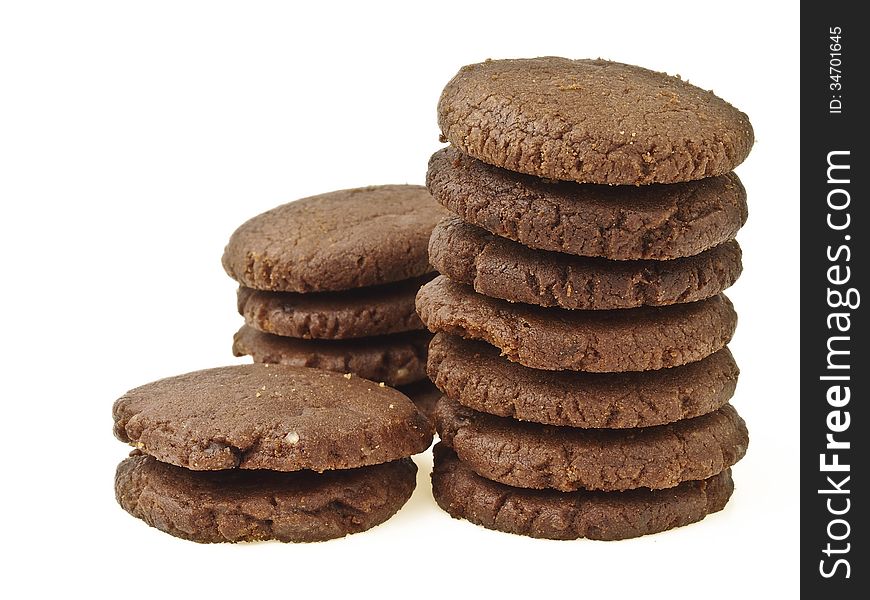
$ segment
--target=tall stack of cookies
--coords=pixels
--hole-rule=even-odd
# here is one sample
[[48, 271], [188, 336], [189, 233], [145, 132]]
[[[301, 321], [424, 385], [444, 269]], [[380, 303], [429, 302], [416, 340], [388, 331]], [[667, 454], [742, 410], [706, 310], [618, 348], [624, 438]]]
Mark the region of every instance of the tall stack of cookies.
[[321, 368], [400, 387], [425, 411], [432, 401], [431, 385], [426, 378], [426, 349], [431, 338], [415, 312], [414, 297], [421, 284], [433, 277], [427, 255], [427, 244], [434, 225], [447, 213], [420, 185], [386, 185], [337, 191], [297, 200], [253, 217], [234, 231], [222, 257], [225, 271], [239, 283], [238, 308], [246, 323], [234, 336], [233, 352], [236, 356], [251, 355], [255, 361]]
[[749, 441], [745, 424], [730, 404], [739, 371], [727, 347], [738, 318], [723, 291], [737, 279], [743, 266], [735, 234], [747, 218], [745, 191], [732, 169], [745, 159], [754, 141], [747, 116], [713, 94], [674, 77], [617, 62], [549, 58], [491, 61], [463, 67], [444, 89], [437, 111], [443, 139], [452, 145], [431, 157], [427, 178], [428, 191], [454, 214], [437, 225], [430, 241], [430, 261], [442, 275], [421, 287], [416, 309], [434, 335], [427, 372], [444, 395], [436, 407], [436, 427], [442, 441], [435, 449], [433, 489], [437, 503], [451, 515], [491, 528], [535, 537], [625, 539], [689, 524], [723, 508], [733, 491], [730, 467], [744, 455]]

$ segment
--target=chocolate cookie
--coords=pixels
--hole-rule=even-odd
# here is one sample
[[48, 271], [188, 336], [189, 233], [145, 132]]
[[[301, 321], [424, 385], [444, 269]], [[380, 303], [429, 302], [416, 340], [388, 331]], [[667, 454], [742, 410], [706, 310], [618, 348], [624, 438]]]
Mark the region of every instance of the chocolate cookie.
[[438, 121], [444, 141], [448, 141], [463, 152], [491, 164], [514, 171], [547, 178], [597, 184], [623, 184], [676, 183], [725, 174], [744, 161], [754, 142], [754, 132], [747, 116], [717, 96], [675, 77], [635, 66], [602, 60], [571, 60], [554, 56], [529, 59], [488, 61], [463, 67], [444, 89], [438, 104]]
[[472, 409], [500, 416], [558, 426], [623, 429], [661, 425], [706, 414], [725, 405], [735, 392], [739, 371], [728, 349], [724, 348], [702, 360], [674, 368], [640, 372], [616, 373], [587, 373], [572, 371], [554, 372], [528, 368], [500, 357], [498, 350], [487, 344], [438, 333], [429, 346], [428, 375], [446, 396]]
[[699, 521], [707, 515], [723, 509], [734, 489], [729, 468], [704, 481], [688, 481], [667, 490], [638, 489], [621, 492], [609, 492], [534, 490], [511, 487], [480, 477], [458, 459], [452, 451], [441, 443], [434, 447], [434, 468], [432, 474], [433, 495], [437, 503], [454, 518], [465, 519], [487, 528], [531, 537], [564, 540], [583, 538], [599, 540], [621, 540], [659, 532]]
[[432, 277], [407, 280], [397, 283], [337, 292], [327, 292], [303, 294], [290, 292], [269, 292], [240, 287], [238, 291], [238, 310], [250, 327], [277, 335], [308, 339], [346, 339], [380, 335], [422, 329], [422, 325], [415, 311], [414, 298], [420, 286]]
[[233, 233], [223, 255], [223, 266], [227, 273], [245, 287], [263, 290], [297, 292], [336, 291], [388, 283], [421, 276], [430, 272], [426, 247], [432, 228], [446, 213], [421, 186], [403, 185], [388, 185], [338, 191], [302, 199], [283, 205], [250, 219]]
[[665, 261], [653, 260], [617, 261], [529, 249], [517, 243], [491, 234], [456, 217], [448, 217], [436, 226], [429, 244], [430, 261], [436, 269], [453, 280], [473, 286], [474, 290], [484, 295], [515, 302], [570, 309], [596, 310], [668, 305], [696, 301], [716, 295], [733, 284], [742, 271], [741, 252], [737, 241], [729, 241], [695, 256]]
[[292, 473], [228, 470], [213, 472], [196, 472], [159, 462], [152, 457], [137, 455], [124, 460], [117, 468], [115, 483], [116, 499], [126, 511], [154, 527], [174, 536], [202, 543], [278, 540], [284, 542], [311, 542], [327, 540], [366, 530], [385, 521], [398, 511], [410, 497], [416, 485], [416, 465], [408, 458], [373, 466], [317, 474], [307, 471]]
[[359, 377], [393, 386], [410, 384], [426, 377], [425, 365], [427, 348], [431, 335], [425, 331], [415, 331], [376, 337], [341, 340], [308, 340], [272, 335], [244, 325], [234, 336], [233, 351], [234, 356], [250, 355], [256, 363], [276, 363], [303, 367], [313, 367], [341, 373], [351, 373]]
[[737, 317], [729, 300], [722, 294], [701, 301], [664, 307], [649, 307], [604, 311], [573, 311], [511, 303], [477, 294], [468, 287], [441, 276], [423, 286], [417, 296], [417, 309], [425, 325], [433, 332], [444, 332], [486, 341], [497, 347], [511, 360], [533, 368], [549, 370], [574, 370], [596, 372], [642, 371], [676, 366], [700, 360], [725, 346], [735, 330]]
[[734, 173], [689, 183], [635, 187], [590, 185], [548, 181], [499, 169], [462, 154], [450, 147], [437, 151], [430, 159], [426, 183], [435, 199], [466, 221], [531, 248], [617, 260], [651, 259], [662, 260], [694, 255], [732, 239], [747, 219], [746, 191]]
[[253, 364], [208, 369], [160, 380], [131, 390], [115, 402], [113, 410], [115, 436], [159, 460], [194, 470], [247, 469], [268, 469], [281, 471], [345, 469], [393, 461], [425, 450], [431, 442], [431, 425], [402, 393], [363, 379], [320, 370], [286, 366]]
[[396, 388], [408, 397], [415, 405], [421, 413], [434, 423], [434, 414], [435, 406], [442, 395], [441, 391], [428, 379], [423, 379], [419, 381]]
[[684, 481], [705, 479], [721, 472], [742, 458], [748, 446], [748, 433], [744, 422], [729, 403], [712, 413], [666, 425], [630, 430], [567, 428], [518, 421], [474, 411], [445, 397], [436, 404], [435, 422], [441, 441], [452, 448], [463, 462], [481, 476], [507, 485], [538, 489], [548, 488], [562, 491], [589, 490], [618, 491], [639, 488], [661, 489], [673, 487]]

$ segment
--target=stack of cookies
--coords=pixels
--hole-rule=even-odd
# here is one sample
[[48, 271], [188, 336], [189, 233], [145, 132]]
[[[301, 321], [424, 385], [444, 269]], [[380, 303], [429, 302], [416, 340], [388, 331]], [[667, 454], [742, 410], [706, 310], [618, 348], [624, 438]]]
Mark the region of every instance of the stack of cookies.
[[316, 369], [280, 365], [254, 364], [204, 370], [162, 380], [133, 389], [113, 404], [114, 434], [137, 449], [117, 467], [115, 483], [116, 498], [125, 511], [174, 536], [200, 542], [229, 542], [269, 540], [306, 542], [330, 539], [365, 530], [387, 520], [409, 499], [416, 485], [416, 467], [409, 457], [429, 447], [432, 437], [431, 425], [402, 393], [362, 379]]
[[454, 214], [437, 225], [430, 242], [430, 261], [442, 275], [422, 287], [417, 298], [417, 311], [434, 336], [428, 360], [429, 375], [444, 395], [436, 407], [436, 427], [442, 442], [436, 447], [433, 485], [436, 502], [450, 514], [493, 529], [546, 538], [625, 539], [684, 525], [723, 508], [733, 489], [730, 467], [744, 455], [749, 441], [745, 424], [730, 404], [739, 371], [727, 347], [738, 318], [723, 292], [741, 274], [741, 251], [734, 237], [747, 218], [745, 191], [732, 169], [746, 158], [754, 139], [747, 116], [713, 94], [673, 77], [632, 66], [600, 60], [548, 58], [494, 61], [464, 67], [445, 88], [437, 109], [443, 140], [453, 144], [431, 158], [426, 182], [432, 195]]
[[401, 386], [425, 408], [432, 398], [431, 385], [426, 378], [426, 348], [431, 337], [415, 314], [414, 297], [420, 285], [433, 277], [427, 256], [427, 244], [434, 225], [447, 213], [420, 185], [389, 185], [332, 192], [287, 203], [250, 219], [233, 233], [222, 258], [225, 271], [239, 283], [238, 308], [246, 323], [235, 335], [233, 349], [235, 356], [251, 355], [255, 362], [315, 367], [359, 376], [391, 386]]

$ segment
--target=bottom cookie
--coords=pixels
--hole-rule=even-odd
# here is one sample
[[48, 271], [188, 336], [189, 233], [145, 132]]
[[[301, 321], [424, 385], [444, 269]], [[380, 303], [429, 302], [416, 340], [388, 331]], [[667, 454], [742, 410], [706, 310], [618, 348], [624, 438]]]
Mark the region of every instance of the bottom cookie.
[[320, 474], [308, 471], [292, 473], [236, 470], [196, 472], [157, 461], [151, 457], [135, 454], [118, 464], [115, 480], [116, 499], [126, 511], [154, 527], [174, 536], [202, 543], [274, 540], [285, 542], [311, 542], [327, 540], [366, 530], [387, 520], [399, 510], [411, 496], [416, 484], [416, 466], [409, 458], [378, 465], [347, 470], [328, 471]]
[[256, 363], [276, 363], [317, 368], [344, 373], [351, 373], [363, 378], [393, 386], [404, 385], [426, 378], [426, 360], [428, 345], [432, 335], [424, 330], [374, 337], [343, 340], [311, 340], [279, 336], [262, 332], [245, 325], [234, 335], [233, 352], [235, 356], [250, 355]]
[[685, 482], [676, 487], [664, 490], [639, 489], [622, 492], [565, 492], [516, 488], [488, 480], [478, 475], [460, 461], [452, 450], [440, 443], [434, 447], [434, 468], [432, 474], [433, 495], [439, 506], [455, 518], [464, 519], [487, 528], [531, 537], [564, 540], [583, 538], [602, 540], [620, 540], [656, 533], [702, 520], [707, 515], [723, 509], [733, 491], [730, 468], [706, 480]]

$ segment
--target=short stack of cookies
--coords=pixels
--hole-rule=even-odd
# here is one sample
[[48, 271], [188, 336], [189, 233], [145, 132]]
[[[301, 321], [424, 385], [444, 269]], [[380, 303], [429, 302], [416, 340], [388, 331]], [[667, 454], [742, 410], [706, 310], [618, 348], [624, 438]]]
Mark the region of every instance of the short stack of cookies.
[[741, 251], [734, 237], [747, 218], [745, 190], [731, 170], [745, 159], [755, 139], [747, 117], [725, 101], [678, 78], [613, 61], [549, 58], [491, 61], [463, 67], [444, 89], [437, 112], [443, 140], [452, 143], [430, 159], [426, 185], [433, 196], [454, 214], [437, 225], [430, 242], [430, 262], [443, 274], [421, 288], [416, 306], [424, 324], [435, 334], [428, 359], [429, 376], [444, 395], [435, 409], [439, 436], [432, 479], [436, 502], [450, 514], [493, 529], [544, 538], [626, 539], [685, 525], [723, 508], [734, 489], [729, 468], [747, 452], [748, 436], [744, 422], [730, 404], [739, 371], [727, 347], [736, 326], [736, 313], [723, 292], [742, 272]]
[[132, 389], [113, 404], [114, 434], [137, 449], [116, 468], [115, 489], [117, 501], [130, 514], [171, 535], [203, 543], [272, 540], [312, 543], [366, 530], [392, 517], [410, 497], [416, 485], [416, 466], [409, 457], [426, 449], [432, 441], [431, 425], [402, 393], [366, 380], [317, 369], [282, 365], [252, 364], [208, 369], [165, 379]]
[[427, 256], [427, 244], [434, 225], [447, 213], [420, 185], [386, 185], [337, 191], [294, 201], [254, 217], [234, 231], [222, 257], [225, 271], [240, 284], [237, 307], [246, 324], [235, 334], [233, 348], [235, 356], [251, 355], [255, 362], [314, 367], [354, 375], [401, 388], [425, 410], [433, 396], [425, 371], [427, 345], [431, 337], [415, 314], [414, 297], [420, 285], [433, 277]]

